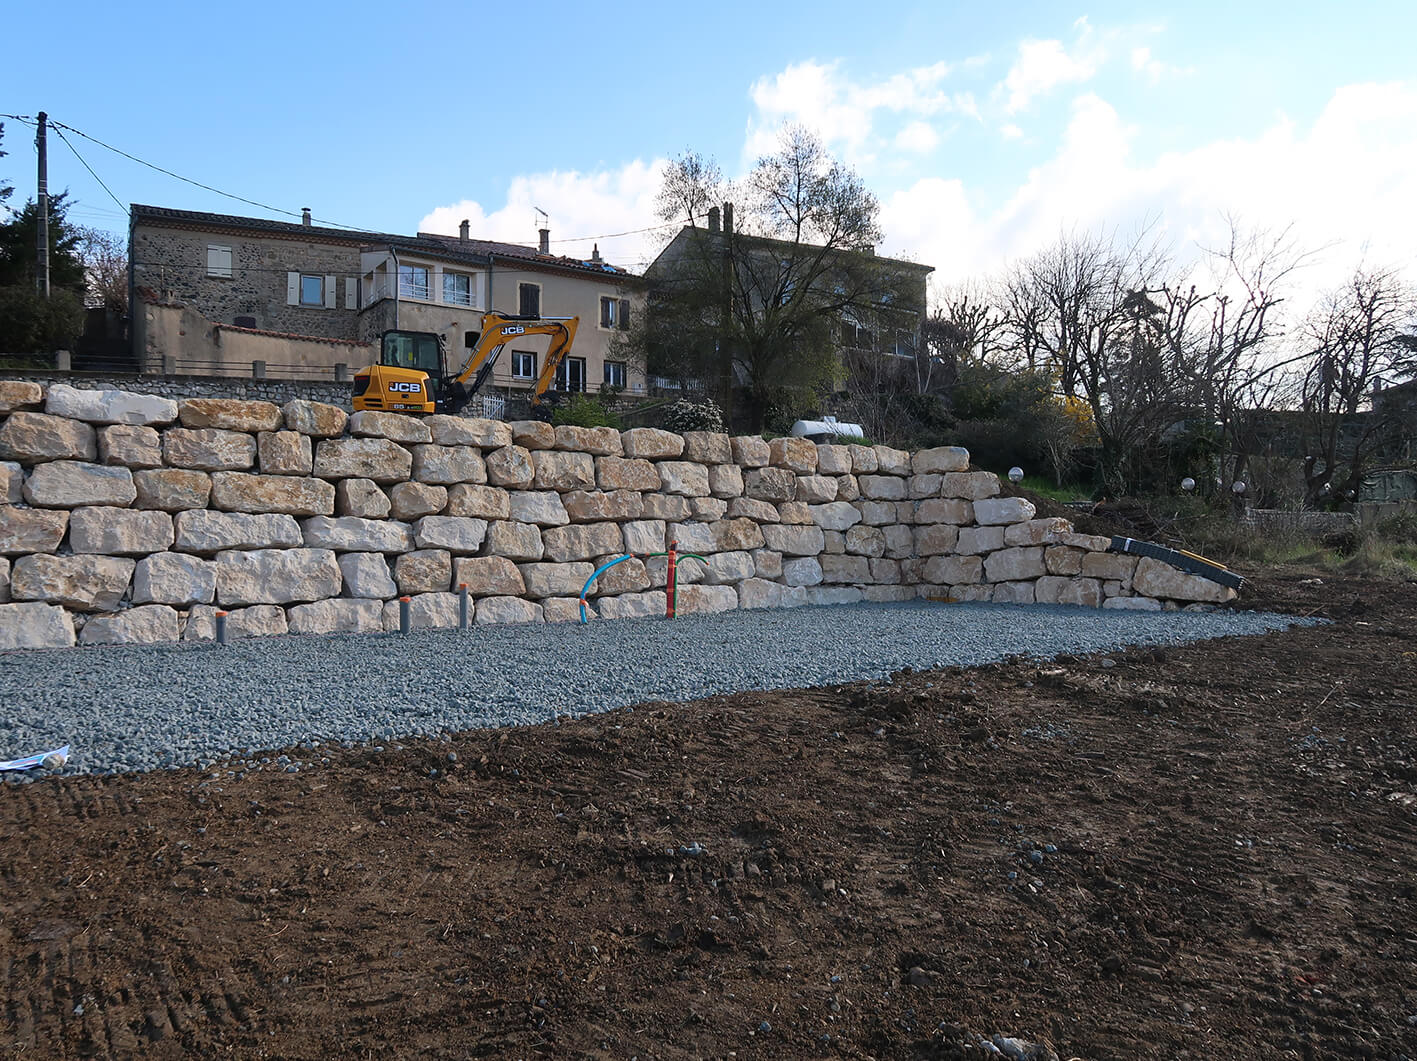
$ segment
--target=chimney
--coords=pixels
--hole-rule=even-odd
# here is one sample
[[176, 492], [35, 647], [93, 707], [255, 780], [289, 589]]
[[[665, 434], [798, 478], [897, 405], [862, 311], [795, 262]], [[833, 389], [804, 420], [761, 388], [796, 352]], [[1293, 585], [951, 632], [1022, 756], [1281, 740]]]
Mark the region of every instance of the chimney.
[[467, 242], [470, 237], [470, 224], [469, 220], [465, 219], [460, 222], [459, 231], [459, 237], [460, 241]]
[[309, 228], [312, 224], [311, 208], [309, 207], [302, 207], [302, 225]]
[[718, 206], [712, 206], [708, 212], [708, 228], [711, 233], [718, 233], [720, 230], [720, 212]]
[[600, 255], [598, 248], [598, 243], [593, 245], [592, 263], [597, 264], [602, 264], [603, 260]]
[[549, 254], [549, 238], [550, 232], [549, 228], [542, 228], [538, 230], [539, 232], [539, 251], [543, 254]]
[[730, 202], [725, 202], [723, 208], [723, 230], [725, 234], [731, 235], [733, 232], [733, 204]]

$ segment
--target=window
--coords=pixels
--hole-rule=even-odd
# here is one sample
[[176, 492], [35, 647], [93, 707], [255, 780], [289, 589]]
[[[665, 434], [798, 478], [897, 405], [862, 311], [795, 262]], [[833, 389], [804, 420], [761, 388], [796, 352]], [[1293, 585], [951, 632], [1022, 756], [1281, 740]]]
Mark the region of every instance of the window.
[[610, 297], [600, 297], [600, 328], [625, 330], [629, 329], [630, 311], [629, 301]]
[[207, 275], [214, 277], [231, 278], [233, 274], [232, 265], [233, 259], [231, 246], [207, 245]]
[[443, 301], [447, 304], [466, 306], [472, 306], [472, 297], [471, 276], [465, 274], [444, 272], [443, 277]]
[[536, 378], [536, 366], [537, 354], [532, 351], [512, 351], [512, 374], [514, 379], [523, 380], [530, 380]]
[[563, 360], [556, 373], [556, 389], [565, 392], [584, 392], [586, 388], [586, 358], [567, 358]]
[[401, 297], [406, 297], [425, 300], [430, 300], [429, 277], [429, 271], [426, 267], [413, 265], [401, 265], [399, 267], [399, 292]]
[[624, 390], [626, 386], [627, 379], [625, 362], [604, 361], [604, 387]]
[[325, 301], [324, 276], [301, 274], [299, 285], [299, 301], [302, 306], [323, 306]]
[[519, 313], [524, 316], [541, 316], [540, 300], [541, 288], [539, 284], [529, 283], [520, 283], [519, 288]]

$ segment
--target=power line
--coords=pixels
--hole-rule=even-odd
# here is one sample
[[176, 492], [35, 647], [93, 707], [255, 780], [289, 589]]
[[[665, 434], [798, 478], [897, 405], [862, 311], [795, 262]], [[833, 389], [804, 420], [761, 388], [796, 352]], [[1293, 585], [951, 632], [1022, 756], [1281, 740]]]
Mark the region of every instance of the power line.
[[77, 151], [67, 137], [65, 137], [62, 129], [56, 125], [55, 131], [85, 168], [108, 194], [123, 213], [125, 217], [129, 215], [128, 209], [114, 194], [81, 155]]

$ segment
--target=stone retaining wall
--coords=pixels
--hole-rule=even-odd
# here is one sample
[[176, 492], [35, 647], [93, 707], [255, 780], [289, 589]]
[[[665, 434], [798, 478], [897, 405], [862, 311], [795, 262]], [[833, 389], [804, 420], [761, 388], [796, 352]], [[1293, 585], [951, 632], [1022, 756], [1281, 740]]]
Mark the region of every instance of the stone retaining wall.
[[[225, 376], [167, 376], [135, 373], [77, 374], [65, 371], [5, 370], [5, 379], [0, 381], [0, 387], [7, 382], [32, 382], [44, 387], [59, 383], [85, 389], [135, 388], [143, 393], [176, 399], [189, 398], [232, 398], [269, 401], [279, 404], [301, 399], [337, 405], [348, 412], [351, 407], [351, 384], [347, 382], [269, 378], [260, 379]], [[367, 357], [357, 364], [350, 364], [351, 371], [372, 361]]]
[[[410, 595], [415, 626], [455, 626], [459, 617], [458, 585], [469, 586], [475, 623], [577, 620], [577, 595], [597, 564], [618, 554], [661, 552], [669, 541], [708, 560], [681, 562], [678, 608], [687, 614], [735, 609], [929, 598], [1157, 609], [1227, 599], [1233, 592], [1151, 560], [1107, 553], [1109, 539], [1077, 534], [1065, 519], [1038, 519], [1026, 499], [1002, 497], [994, 474], [968, 471], [968, 453], [955, 447], [909, 453], [880, 446], [816, 446], [804, 440], [593, 428], [344, 410], [319, 402], [186, 399], [0, 381], [0, 649], [212, 638], [216, 609], [226, 609], [231, 636], [397, 629], [400, 595]], [[664, 614], [666, 574], [664, 558], [635, 558], [603, 574], [592, 591], [593, 610], [603, 619]]]

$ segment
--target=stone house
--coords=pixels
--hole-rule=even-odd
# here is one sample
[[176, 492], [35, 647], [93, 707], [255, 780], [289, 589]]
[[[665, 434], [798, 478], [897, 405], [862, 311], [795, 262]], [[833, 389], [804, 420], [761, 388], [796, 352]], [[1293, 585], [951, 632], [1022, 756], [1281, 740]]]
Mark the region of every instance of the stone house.
[[[134, 204], [131, 211], [130, 240], [134, 355], [142, 371], [186, 374], [322, 376], [340, 378], [376, 357], [378, 336], [390, 328], [436, 332], [445, 338], [450, 364], [459, 365], [478, 334], [486, 310], [581, 318], [575, 346], [563, 363], [557, 390], [594, 392], [610, 386], [632, 393], [644, 390], [644, 372], [614, 355], [614, 340], [643, 305], [643, 280], [599, 258], [581, 260], [549, 253], [549, 230], [542, 230], [539, 248], [471, 238], [465, 221], [458, 236], [421, 233], [411, 236], [315, 226], [307, 209], [300, 224]], [[510, 393], [529, 389], [542, 368], [547, 338], [535, 337], [518, 347], [503, 350], [489, 386]]]

